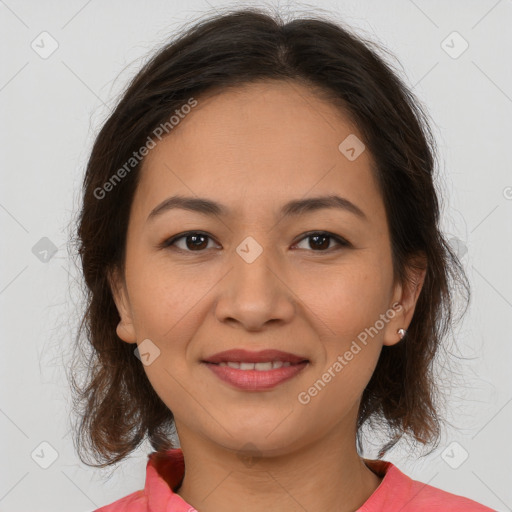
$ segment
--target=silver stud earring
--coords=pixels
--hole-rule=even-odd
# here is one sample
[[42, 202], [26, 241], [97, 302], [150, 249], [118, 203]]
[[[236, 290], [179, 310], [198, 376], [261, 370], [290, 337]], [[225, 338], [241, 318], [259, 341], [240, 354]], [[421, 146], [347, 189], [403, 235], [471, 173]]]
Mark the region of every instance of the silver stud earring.
[[397, 331], [400, 336], [401, 339], [403, 339], [403, 338], [407, 332], [405, 329], [401, 328], [399, 329], [397, 330], [399, 331]]

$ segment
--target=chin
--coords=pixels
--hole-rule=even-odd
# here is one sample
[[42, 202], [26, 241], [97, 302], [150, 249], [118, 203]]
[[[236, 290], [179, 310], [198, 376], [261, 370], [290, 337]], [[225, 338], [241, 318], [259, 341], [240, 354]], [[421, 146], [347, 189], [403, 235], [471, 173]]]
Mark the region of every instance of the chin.
[[[280, 436], [275, 431], [271, 434], [256, 427], [253, 429], [245, 429], [238, 437], [236, 432], [230, 431], [233, 436], [221, 444], [225, 448], [234, 452], [241, 457], [251, 457], [256, 458], [263, 457], [267, 458], [285, 455], [294, 450], [294, 445], [298, 442], [290, 438], [290, 433], [283, 430]], [[297, 449], [299, 448], [297, 443]]]

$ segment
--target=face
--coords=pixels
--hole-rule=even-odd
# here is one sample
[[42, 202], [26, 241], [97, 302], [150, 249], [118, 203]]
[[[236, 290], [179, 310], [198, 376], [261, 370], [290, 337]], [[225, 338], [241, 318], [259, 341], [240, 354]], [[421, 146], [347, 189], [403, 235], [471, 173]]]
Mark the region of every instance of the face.
[[[349, 136], [363, 137], [337, 109], [297, 83], [263, 82], [198, 100], [198, 105], [146, 157], [130, 214], [124, 275], [113, 275], [113, 293], [121, 318], [116, 332], [126, 343], [145, 343], [143, 352], [149, 353], [144, 369], [155, 391], [174, 414], [179, 436], [196, 436], [235, 451], [250, 441], [262, 452], [280, 454], [336, 431], [354, 434], [359, 400], [374, 370], [383, 345], [393, 345], [401, 339], [396, 329], [408, 327], [421, 286], [414, 289], [393, 281], [390, 238], [383, 201], [371, 170], [372, 160], [367, 149], [351, 160], [338, 146]], [[275, 349], [301, 356], [309, 362], [292, 378], [265, 390], [243, 390], [220, 379], [203, 361], [218, 352], [239, 348], [251, 351]], [[151, 213], [171, 196], [206, 199], [221, 205], [215, 213], [168, 206]], [[355, 205], [351, 207], [283, 208], [289, 203], [323, 196], [338, 196]]]

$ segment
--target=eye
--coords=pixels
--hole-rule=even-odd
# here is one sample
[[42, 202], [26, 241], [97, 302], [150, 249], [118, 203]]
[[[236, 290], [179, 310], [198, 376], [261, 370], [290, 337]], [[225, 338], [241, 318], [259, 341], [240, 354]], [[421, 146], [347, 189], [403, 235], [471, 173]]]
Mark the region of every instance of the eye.
[[[201, 252], [208, 248], [208, 241], [213, 240], [211, 236], [205, 233], [198, 231], [190, 231], [173, 236], [166, 240], [159, 245], [160, 248], [176, 248], [181, 251], [186, 252]], [[309, 239], [313, 242], [308, 245], [315, 250], [313, 252], [328, 252], [331, 240], [334, 240], [338, 245], [338, 247], [347, 247], [351, 244], [341, 237], [328, 232], [320, 231], [306, 233], [300, 241]], [[176, 243], [184, 240], [181, 247]]]
[[349, 246], [351, 244], [344, 239], [336, 235], [327, 232], [321, 231], [316, 232], [311, 232], [306, 234], [306, 236], [301, 239], [301, 241], [310, 240], [309, 247], [314, 249], [314, 252], [329, 252], [325, 249], [329, 249], [330, 241], [333, 240], [337, 243], [339, 247]]
[[[188, 252], [200, 252], [207, 248], [208, 242], [204, 240], [212, 239], [210, 236], [201, 232], [191, 231], [189, 232], [183, 233], [170, 238], [165, 241], [161, 244], [161, 248], [166, 248], [174, 246], [183, 251]], [[175, 243], [179, 241], [184, 238], [184, 244], [180, 247]]]

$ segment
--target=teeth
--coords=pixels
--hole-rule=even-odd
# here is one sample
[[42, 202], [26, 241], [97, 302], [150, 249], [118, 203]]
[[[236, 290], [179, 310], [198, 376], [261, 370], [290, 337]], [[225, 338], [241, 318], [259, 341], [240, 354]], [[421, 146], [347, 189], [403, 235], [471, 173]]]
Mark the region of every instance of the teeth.
[[228, 366], [232, 368], [243, 370], [251, 370], [266, 371], [277, 368], [290, 366], [292, 364], [289, 362], [275, 361], [271, 361], [267, 362], [252, 363], [246, 362], [223, 362], [219, 363], [219, 366]]

